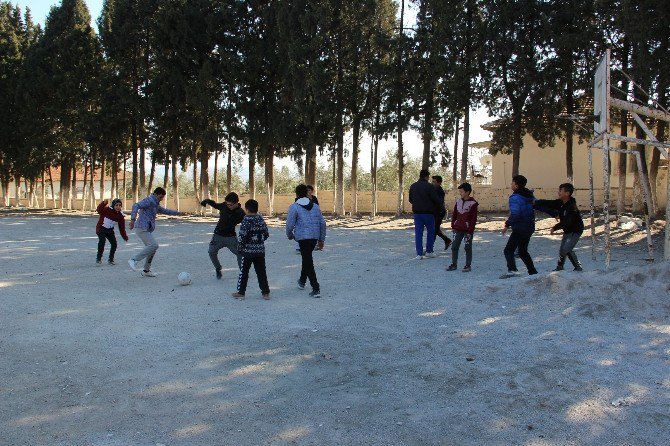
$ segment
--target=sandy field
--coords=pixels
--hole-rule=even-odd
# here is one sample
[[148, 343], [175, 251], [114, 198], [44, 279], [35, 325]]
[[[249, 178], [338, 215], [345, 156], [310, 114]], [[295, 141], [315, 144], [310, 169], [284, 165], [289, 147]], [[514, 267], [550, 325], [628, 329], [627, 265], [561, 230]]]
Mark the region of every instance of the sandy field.
[[[231, 298], [237, 275], [233, 255], [220, 251], [225, 277], [217, 282], [207, 252], [214, 217], [161, 219], [155, 234], [161, 246], [153, 263], [157, 278], [143, 278], [128, 268], [126, 261], [142, 244], [134, 233], [127, 244], [120, 239], [116, 266], [95, 267], [95, 218], [90, 214], [69, 215], [5, 213], [0, 216], [0, 445], [176, 446], [185, 445], [661, 445], [670, 444], [670, 263], [661, 261], [660, 236], [656, 236], [657, 262], [648, 264], [641, 232], [615, 232], [612, 267], [605, 272], [602, 256], [592, 261], [590, 239], [582, 239], [577, 250], [586, 271], [553, 273], [560, 235], [549, 236], [550, 219], [541, 221], [529, 249], [541, 274], [502, 281], [497, 277], [505, 271], [500, 218], [490, 218], [475, 236], [473, 272], [445, 272], [451, 258], [442, 250], [436, 259], [414, 261], [412, 221], [389, 218], [330, 221], [326, 249], [315, 256], [323, 298], [315, 300], [296, 287], [300, 261], [277, 219], [272, 221], [266, 249], [272, 300], [264, 302], [253, 273], [244, 302]], [[193, 273], [193, 285], [179, 287], [175, 276], [182, 271]]]

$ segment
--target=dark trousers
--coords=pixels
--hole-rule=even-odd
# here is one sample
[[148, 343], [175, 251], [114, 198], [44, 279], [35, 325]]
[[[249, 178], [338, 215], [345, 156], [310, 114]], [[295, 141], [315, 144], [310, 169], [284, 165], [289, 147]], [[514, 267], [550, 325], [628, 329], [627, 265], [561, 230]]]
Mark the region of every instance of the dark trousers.
[[270, 292], [266, 271], [265, 256], [259, 257], [243, 257], [242, 264], [238, 281], [238, 285], [237, 289], [240, 294], [245, 294], [249, 276], [250, 269], [252, 264], [256, 273], [258, 281], [262, 294], [269, 294]]
[[454, 231], [454, 238], [453, 242], [451, 246], [452, 250], [452, 264], [457, 265], [460, 246], [465, 237], [464, 249], [466, 254], [466, 266], [471, 266], [472, 258], [472, 247], [473, 235], [465, 232], [459, 231]]
[[434, 241], [438, 237], [440, 237], [444, 242], [446, 247], [448, 245], [451, 240], [442, 232], [441, 228], [441, 224], [444, 219], [446, 215], [446, 211], [442, 211], [440, 214], [436, 214], [435, 217], [435, 236]]
[[314, 239], [298, 240], [302, 261], [302, 266], [299, 281], [301, 284], [305, 284], [308, 278], [313, 291], [320, 291], [320, 286], [317, 280], [313, 259], [313, 252], [317, 244], [318, 240]]
[[113, 231], [111, 232], [101, 231], [97, 234], [99, 239], [98, 246], [97, 255], [96, 260], [101, 261], [104, 250], [105, 244], [105, 240], [109, 240], [110, 246], [109, 261], [113, 261], [114, 259], [115, 252], [117, 248], [117, 243], [115, 235]]
[[504, 255], [506, 259], [508, 271], [517, 271], [514, 253], [518, 249], [519, 256], [527, 268], [529, 273], [534, 275], [537, 271], [534, 266], [533, 261], [528, 251], [528, 247], [532, 232], [524, 232], [512, 231], [504, 250]]

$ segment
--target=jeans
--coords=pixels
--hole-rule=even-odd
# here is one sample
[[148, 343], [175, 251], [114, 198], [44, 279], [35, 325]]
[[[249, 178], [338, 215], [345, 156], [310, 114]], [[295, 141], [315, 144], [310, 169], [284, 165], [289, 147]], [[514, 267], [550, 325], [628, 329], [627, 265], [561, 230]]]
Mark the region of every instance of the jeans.
[[513, 230], [507, 242], [504, 252], [507, 264], [508, 271], [517, 271], [514, 253], [518, 249], [519, 256], [527, 268], [529, 274], [536, 274], [537, 272], [534, 266], [533, 261], [528, 251], [528, 247], [532, 232], [521, 232]]
[[581, 236], [581, 233], [572, 232], [574, 233], [564, 233], [561, 242], [559, 250], [559, 265], [563, 266], [566, 257], [568, 257], [573, 265], [573, 266], [577, 267], [579, 264], [577, 257], [573, 250], [579, 240]]
[[433, 214], [414, 214], [415, 236], [415, 244], [417, 256], [423, 255], [423, 236], [424, 226], [427, 230], [426, 251], [428, 253], [433, 253], [435, 237], [435, 218]]
[[434, 239], [435, 241], [437, 237], [439, 237], [444, 241], [445, 245], [445, 247], [448, 245], [451, 240], [442, 232], [441, 228], [441, 224], [444, 219], [446, 215], [446, 211], [442, 211], [440, 214], [436, 214], [435, 217], [435, 235]]
[[150, 271], [152, 261], [157, 250], [159, 246], [154, 237], [152, 232], [144, 229], [137, 229], [136, 233], [145, 246], [139, 253], [131, 258], [136, 261], [140, 261], [146, 258], [143, 270], [146, 271]]
[[242, 265], [239, 276], [237, 289], [239, 294], [245, 294], [249, 277], [249, 273], [252, 263], [256, 273], [260, 289], [264, 295], [270, 293], [266, 270], [265, 256], [259, 257], [243, 257], [242, 261]]
[[313, 253], [318, 241], [317, 239], [298, 240], [302, 260], [302, 264], [299, 282], [304, 285], [308, 278], [313, 291], [320, 291], [320, 286], [317, 280], [313, 259]]
[[242, 268], [242, 256], [238, 251], [238, 244], [237, 237], [234, 236], [226, 237], [214, 234], [208, 248], [208, 253], [211, 261], [217, 271], [221, 270], [222, 266], [218, 259], [218, 251], [223, 248], [228, 248], [231, 252], [237, 256], [238, 268]]
[[97, 233], [99, 238], [97, 254], [96, 260], [100, 261], [104, 252], [105, 240], [109, 240], [110, 246], [109, 261], [113, 261], [114, 259], [115, 252], [117, 248], [117, 241], [115, 235], [113, 231], [108, 232], [103, 230]]
[[[465, 238], [464, 248], [466, 255], [466, 266], [471, 266], [472, 258], [472, 243], [473, 235], [471, 235], [466, 232], [458, 231], [454, 231], [454, 238], [453, 242], [451, 246], [452, 252], [452, 264], [457, 265], [458, 258], [461, 241]], [[470, 236], [467, 239], [466, 236]]]

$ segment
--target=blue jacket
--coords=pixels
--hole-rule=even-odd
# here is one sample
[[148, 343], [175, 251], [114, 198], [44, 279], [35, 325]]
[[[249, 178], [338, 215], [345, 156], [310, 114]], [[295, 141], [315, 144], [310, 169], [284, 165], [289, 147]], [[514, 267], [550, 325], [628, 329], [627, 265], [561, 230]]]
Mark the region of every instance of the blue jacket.
[[[155, 194], [153, 194], [132, 205], [131, 221], [136, 219], [134, 226], [135, 228], [142, 229], [153, 232], [155, 228], [156, 215], [159, 213], [170, 215], [179, 215], [179, 212], [161, 207], [158, 198]], [[137, 218], [138, 211], [142, 211], [139, 214], [139, 218]]]
[[535, 229], [535, 215], [533, 205], [534, 197], [532, 191], [525, 188], [520, 188], [509, 197], [509, 205], [510, 213], [509, 217], [505, 223], [505, 226], [511, 226], [513, 231], [528, 233], [533, 233]]
[[325, 241], [326, 233], [326, 223], [318, 205], [307, 198], [303, 197], [298, 200], [289, 207], [288, 216], [286, 222], [286, 233], [289, 239], [303, 240], [314, 239]]

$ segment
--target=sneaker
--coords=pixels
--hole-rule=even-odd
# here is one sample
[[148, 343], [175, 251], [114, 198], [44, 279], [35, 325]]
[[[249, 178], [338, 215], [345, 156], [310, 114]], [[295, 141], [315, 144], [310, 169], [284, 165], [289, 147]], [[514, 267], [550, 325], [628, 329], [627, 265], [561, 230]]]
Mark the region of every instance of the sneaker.
[[301, 253], [300, 249], [295, 249], [295, 253], [298, 255], [302, 254]]
[[467, 265], [463, 268], [462, 272], [471, 272], [471, 267], [468, 265]]
[[534, 275], [538, 274], [538, 271], [536, 270], [531, 270], [533, 271], [529, 271], [528, 274], [530, 275]]
[[268, 293], [264, 294], [262, 294], [263, 299], [266, 300], [270, 300], [270, 294]]
[[305, 288], [305, 283], [303, 283], [299, 281], [297, 282], [299, 290], [304, 290]]
[[156, 277], [156, 274], [151, 271], [142, 271], [141, 274], [144, 277]]
[[216, 277], [219, 281], [222, 277], [222, 271], [220, 269], [216, 269]]
[[134, 260], [134, 259], [130, 259], [129, 258], [128, 263], [130, 267], [133, 271], [139, 271], [139, 269], [137, 265], [137, 261]]
[[309, 293], [309, 295], [310, 297], [319, 298], [321, 297], [320, 290], [313, 290], [313, 291]]
[[110, 265], [116, 265], [116, 262], [113, 260], [109, 260], [108, 263]]
[[507, 273], [500, 276], [501, 279], [505, 279], [509, 278], [518, 277], [520, 276], [520, 273], [517, 271], [511, 271], [511, 270], [507, 272]]
[[96, 260], [96, 266], [101, 266], [102, 264], [101, 260]]
[[426, 253], [425, 257], [426, 256], [428, 258], [435, 258], [436, 256], [437, 255], [433, 252], [429, 252], [431, 253]]
[[457, 266], [454, 264], [449, 265], [446, 269], [448, 271], [453, 271], [457, 270]]
[[564, 266], [559, 264], [560, 265], [557, 265], [555, 269], [552, 271], [562, 271], [564, 270]]
[[232, 297], [236, 299], [243, 300], [245, 299], [245, 294], [240, 293], [238, 292], [234, 292], [236, 293], [232, 293]]
[[578, 272], [582, 272], [583, 270], [584, 269], [580, 266], [575, 266], [577, 267], [574, 267], [573, 271]]
[[421, 260], [425, 257], [421, 255], [418, 255], [412, 259], [417, 260]]

